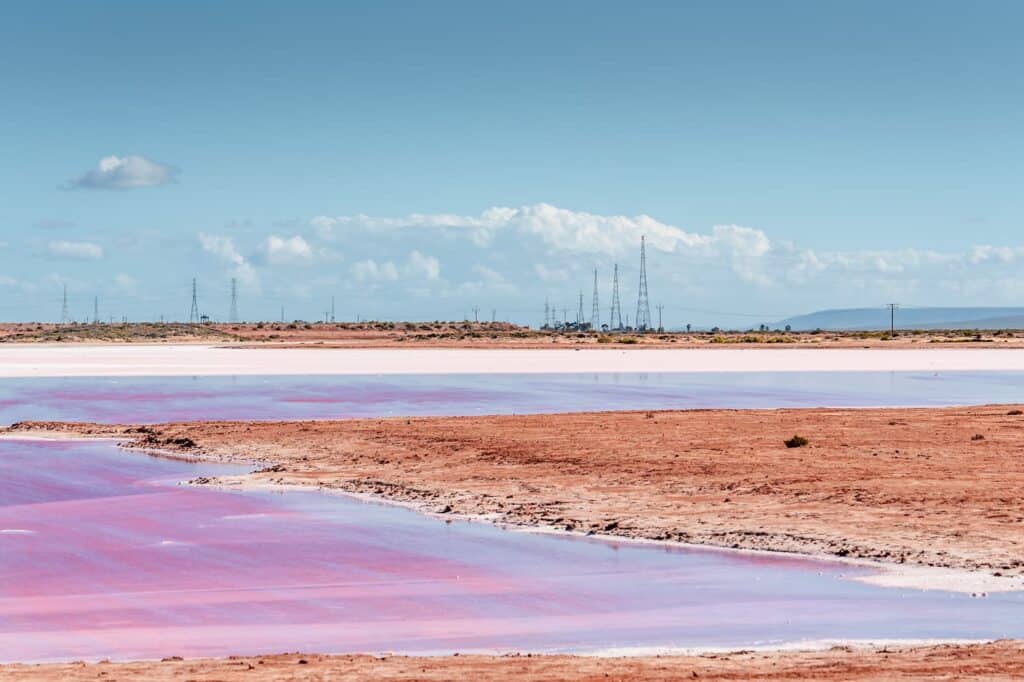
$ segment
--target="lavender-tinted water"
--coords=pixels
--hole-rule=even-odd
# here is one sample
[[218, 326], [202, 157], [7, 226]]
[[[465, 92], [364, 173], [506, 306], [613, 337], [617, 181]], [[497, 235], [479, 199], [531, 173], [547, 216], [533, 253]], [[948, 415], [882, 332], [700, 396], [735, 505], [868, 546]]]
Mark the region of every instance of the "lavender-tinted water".
[[829, 638], [969, 638], [1024, 637], [1024, 597], [1016, 593], [975, 599], [963, 595], [870, 587], [847, 578], [866, 569], [804, 559], [623, 544], [504, 531], [482, 524], [440, 521], [402, 509], [316, 493], [234, 493], [174, 485], [177, 480], [226, 469], [124, 453], [105, 443], [0, 440], [0, 661], [244, 654], [292, 650], [432, 653], [457, 650], [587, 650], [623, 647], [743, 647]]
[[206, 377], [21, 379], [0, 380], [0, 423], [37, 419], [61, 419], [112, 422], [151, 422], [200, 419], [267, 419], [530, 413], [636, 409], [735, 408], [878, 406], [924, 406], [1024, 402], [1024, 373], [1004, 372], [895, 373], [881, 372], [766, 373], [497, 375], [262, 377]]

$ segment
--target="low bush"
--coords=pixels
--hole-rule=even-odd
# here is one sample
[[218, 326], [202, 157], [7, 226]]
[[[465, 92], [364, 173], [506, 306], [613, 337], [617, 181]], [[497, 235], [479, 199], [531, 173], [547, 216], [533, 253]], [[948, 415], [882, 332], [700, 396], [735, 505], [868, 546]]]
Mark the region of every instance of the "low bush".
[[806, 438], [798, 435], [794, 435], [793, 437], [784, 441], [785, 446], [788, 448], [795, 448], [807, 446], [809, 442]]

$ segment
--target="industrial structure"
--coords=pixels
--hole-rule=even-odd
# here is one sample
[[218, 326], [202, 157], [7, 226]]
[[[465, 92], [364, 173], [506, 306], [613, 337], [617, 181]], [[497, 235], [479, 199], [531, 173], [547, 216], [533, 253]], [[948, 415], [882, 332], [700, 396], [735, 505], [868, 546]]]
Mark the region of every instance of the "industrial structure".
[[189, 317], [189, 324], [195, 324], [201, 322], [197, 300], [197, 288], [196, 279], [192, 278], [192, 295], [190, 312]]
[[231, 300], [229, 314], [229, 322], [236, 323], [239, 321], [237, 300], [237, 278], [231, 278]]
[[567, 318], [567, 310], [563, 309], [562, 319], [558, 320], [557, 307], [551, 305], [550, 299], [545, 298], [544, 311], [544, 319], [541, 329], [563, 331], [643, 332], [662, 331], [662, 306], [658, 306], [658, 322], [657, 329], [653, 326], [650, 307], [646, 263], [646, 243], [645, 236], [641, 236], [640, 249], [640, 266], [637, 305], [634, 326], [630, 326], [628, 313], [624, 318], [620, 297], [618, 263], [613, 264], [612, 290], [609, 317], [606, 324], [601, 323], [598, 283], [598, 271], [595, 267], [594, 274], [591, 315], [588, 321], [583, 315], [583, 291], [579, 291], [577, 303], [577, 314], [575, 322], [569, 322]]

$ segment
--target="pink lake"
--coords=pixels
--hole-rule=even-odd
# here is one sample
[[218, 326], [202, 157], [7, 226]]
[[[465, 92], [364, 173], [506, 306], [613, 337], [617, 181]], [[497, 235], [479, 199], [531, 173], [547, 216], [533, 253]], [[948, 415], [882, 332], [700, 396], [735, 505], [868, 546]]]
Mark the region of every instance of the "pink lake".
[[118, 451], [111, 443], [0, 441], [0, 662], [248, 654], [288, 651], [438, 653], [456, 651], [584, 651], [638, 647], [746, 647], [824, 639], [987, 638], [1024, 636], [1024, 597], [1008, 593], [977, 600], [960, 594], [871, 587], [846, 579], [859, 570], [847, 565], [788, 557], [635, 545], [500, 530], [484, 524], [442, 521], [399, 508], [317, 493], [239, 493], [177, 486], [179, 480], [238, 468], [193, 464]]

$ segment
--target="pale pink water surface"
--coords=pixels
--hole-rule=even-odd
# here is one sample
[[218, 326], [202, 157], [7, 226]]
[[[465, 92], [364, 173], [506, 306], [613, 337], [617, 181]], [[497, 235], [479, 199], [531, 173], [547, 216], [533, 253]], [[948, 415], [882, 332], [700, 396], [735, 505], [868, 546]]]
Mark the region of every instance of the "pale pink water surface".
[[286, 419], [569, 412], [580, 411], [709, 408], [754, 408], [847, 406], [921, 406], [1024, 402], [1024, 372], [728, 372], [710, 373], [477, 375], [311, 376], [89, 377], [0, 380], [0, 424], [24, 420], [60, 419], [125, 423], [204, 419]]
[[285, 651], [438, 653], [452, 651], [584, 651], [622, 647], [750, 646], [828, 638], [983, 638], [1024, 636], [1024, 601], [1019, 593], [973, 599], [963, 594], [877, 588], [846, 579], [864, 569], [798, 558], [624, 544], [505, 531], [481, 523], [445, 522], [403, 509], [318, 493], [240, 493], [176, 485], [177, 480], [239, 468], [195, 464], [124, 453], [108, 443], [0, 441], [0, 661], [23, 661], [247, 654]]

